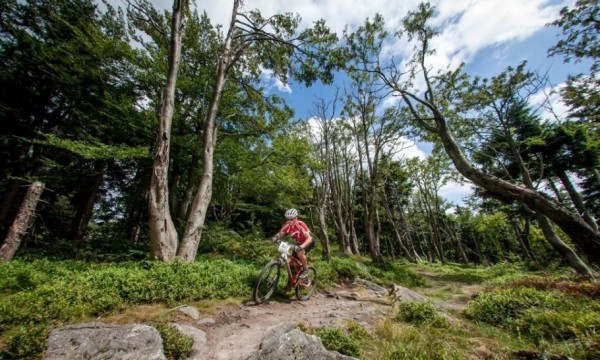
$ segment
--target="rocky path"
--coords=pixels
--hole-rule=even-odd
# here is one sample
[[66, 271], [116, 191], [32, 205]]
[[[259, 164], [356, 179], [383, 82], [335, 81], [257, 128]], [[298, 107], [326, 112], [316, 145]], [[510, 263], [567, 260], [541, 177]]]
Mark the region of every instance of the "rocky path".
[[197, 326], [206, 333], [206, 344], [203, 353], [197, 355], [195, 359], [218, 360], [234, 360], [245, 359], [257, 350], [264, 337], [272, 330], [286, 324], [295, 325], [302, 323], [318, 327], [336, 325], [343, 325], [344, 321], [353, 320], [370, 327], [386, 317], [391, 309], [391, 303], [388, 297], [374, 291], [362, 288], [353, 288], [335, 287], [326, 291], [322, 291], [307, 301], [299, 302], [290, 294], [290, 298], [277, 298], [270, 302], [259, 305], [249, 302], [241, 305], [220, 307], [218, 314], [212, 318], [215, 322]]
[[[190, 360], [244, 360], [252, 357], [259, 360], [263, 355], [257, 352], [264, 340], [269, 344], [260, 353], [277, 352], [287, 347], [289, 353], [283, 352], [271, 359], [293, 356], [298, 346], [316, 351], [303, 358], [345, 359], [350, 357], [326, 351], [317, 339], [292, 328], [302, 324], [306, 327], [345, 326], [348, 321], [354, 321], [366, 328], [373, 328], [392, 314], [394, 301], [427, 301], [439, 294], [446, 294], [445, 299], [433, 301], [440, 311], [445, 313], [447, 309], [462, 309], [470, 296], [457, 283], [458, 289], [447, 289], [449, 284], [441, 281], [433, 282], [415, 291], [396, 285], [388, 290], [365, 280], [356, 279], [353, 285], [332, 287], [314, 294], [310, 300], [301, 302], [296, 300], [292, 292], [280, 294], [267, 303], [256, 305], [252, 300], [241, 304], [220, 304], [207, 309], [202, 313], [192, 306], [181, 306], [167, 311], [176, 311], [177, 315], [170, 319], [180, 331], [194, 337], [194, 352]], [[147, 338], [155, 339], [152, 353], [156, 359], [164, 359], [160, 337], [156, 329], [138, 324], [120, 326], [114, 325], [99, 322], [86, 323], [55, 330], [48, 341], [50, 347], [44, 359], [62, 359], [68, 354], [80, 354], [113, 352], [117, 358], [123, 358], [122, 353], [149, 349]], [[127, 338], [127, 346], [115, 346], [122, 338]], [[290, 343], [292, 332], [296, 337], [296, 343]], [[430, 288], [444, 291], [429, 293]], [[134, 338], [139, 340], [139, 344], [131, 344]], [[459, 297], [448, 296], [454, 294]]]

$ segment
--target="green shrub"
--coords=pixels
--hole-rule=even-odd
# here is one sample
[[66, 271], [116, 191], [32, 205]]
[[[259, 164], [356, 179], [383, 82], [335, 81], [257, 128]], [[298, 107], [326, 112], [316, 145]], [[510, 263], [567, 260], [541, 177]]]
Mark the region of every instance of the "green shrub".
[[49, 328], [45, 325], [36, 325], [30, 324], [28, 325], [20, 325], [13, 329], [12, 328], [11, 334], [8, 338], [6, 346], [4, 350], [0, 352], [0, 359], [37, 359], [41, 353], [45, 350], [46, 346], [45, 342], [49, 332]]
[[348, 280], [352, 280], [356, 277], [371, 278], [367, 267], [359, 265], [358, 259], [354, 257], [344, 258], [340, 258], [336, 257], [331, 260], [332, 265], [338, 276], [340, 278]]
[[412, 287], [425, 285], [425, 280], [419, 275], [410, 269], [405, 263], [388, 261], [382, 264], [374, 264], [368, 267], [372, 278], [379, 279], [384, 285], [399, 284], [409, 287]]
[[416, 348], [403, 344], [397, 344], [389, 354], [387, 358], [390, 360], [463, 360], [466, 358], [456, 349], [450, 348], [449, 344], [442, 344], [435, 342], [424, 348]]
[[413, 301], [411, 302], [401, 302], [399, 305], [399, 311], [395, 319], [396, 320], [418, 325], [427, 323], [435, 327], [447, 327], [447, 320], [438, 313], [434, 305], [430, 302], [423, 302]]
[[363, 340], [371, 338], [371, 336], [364, 327], [363, 327], [357, 322], [353, 320], [350, 320], [345, 323], [348, 332], [350, 337], [357, 340]]
[[[225, 259], [207, 257], [192, 264], [180, 262], [164, 263], [150, 261], [81, 266], [81, 262], [68, 261], [49, 266], [60, 270], [52, 273], [60, 275], [53, 277], [47, 276], [42, 283], [14, 293], [6, 291], [11, 286], [7, 280], [0, 280], [5, 291], [0, 297], [0, 329], [26, 322], [48, 323], [55, 321], [68, 321], [83, 316], [96, 316], [126, 305], [155, 302], [171, 302], [184, 300], [221, 299], [250, 294], [253, 280], [258, 271], [257, 267], [243, 263], [236, 263]], [[27, 267], [22, 264], [16, 264], [13, 271], [3, 268], [1, 272], [8, 273], [12, 276], [20, 271], [25, 272]], [[63, 270], [73, 265], [69, 271]], [[38, 263], [30, 266], [36, 268]], [[10, 268], [13, 264], [5, 264]]]
[[502, 289], [481, 294], [473, 301], [469, 305], [466, 314], [470, 318], [496, 325], [506, 325], [511, 323], [513, 319], [522, 317], [530, 308], [549, 309], [557, 309], [561, 307], [561, 304], [567, 302], [564, 295], [554, 292], [546, 292], [540, 291], [530, 288], [516, 288], [514, 289]]
[[320, 328], [315, 330], [315, 334], [321, 339], [323, 344], [326, 349], [338, 352], [349, 356], [358, 357], [361, 355], [360, 349], [357, 340], [346, 334], [346, 333], [343, 329], [335, 327], [329, 327], [327, 328]]
[[154, 326], [160, 334], [163, 341], [163, 347], [165, 355], [169, 360], [178, 360], [187, 358], [192, 352], [193, 342], [193, 338], [180, 332], [173, 326], [163, 321], [159, 321], [150, 325]]
[[578, 310], [564, 311], [544, 311], [542, 312], [529, 310], [517, 323], [520, 332], [528, 335], [537, 340], [544, 339], [556, 339], [565, 340], [593, 334], [597, 332], [600, 328], [600, 313], [596, 312], [588, 312], [584, 313]]

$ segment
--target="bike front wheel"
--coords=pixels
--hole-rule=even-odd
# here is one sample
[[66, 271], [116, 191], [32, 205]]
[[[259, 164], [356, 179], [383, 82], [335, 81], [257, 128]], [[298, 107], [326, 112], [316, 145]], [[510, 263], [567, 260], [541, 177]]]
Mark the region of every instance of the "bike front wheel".
[[260, 304], [267, 300], [271, 297], [275, 290], [279, 281], [280, 276], [281, 272], [281, 265], [279, 261], [271, 260], [261, 271], [258, 277], [254, 288], [253, 295], [254, 300], [256, 304]]
[[317, 282], [317, 273], [315, 268], [309, 265], [307, 272], [307, 276], [304, 278], [299, 278], [295, 288], [296, 296], [299, 301], [305, 301], [309, 299], [316, 290]]

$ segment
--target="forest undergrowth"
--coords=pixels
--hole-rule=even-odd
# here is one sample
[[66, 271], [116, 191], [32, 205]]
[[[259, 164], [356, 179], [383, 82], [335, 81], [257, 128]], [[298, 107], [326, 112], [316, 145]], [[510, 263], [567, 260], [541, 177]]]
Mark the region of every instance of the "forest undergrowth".
[[[541, 356], [559, 354], [574, 359], [600, 359], [600, 284], [581, 280], [562, 268], [541, 272], [521, 263], [503, 263], [488, 267], [432, 263], [413, 264], [402, 261], [388, 261], [384, 264], [375, 264], [367, 257], [334, 255], [331, 261], [320, 260], [318, 246], [310, 262], [318, 269], [321, 289], [360, 277], [387, 287], [397, 284], [416, 290], [434, 300], [460, 301], [465, 305], [465, 310], [444, 310], [443, 315], [430, 303], [403, 303], [395, 306], [389, 317], [374, 328], [366, 328], [352, 321], [339, 328], [315, 328], [301, 324], [307, 332], [318, 335], [327, 348], [363, 359], [521, 359], [516, 355], [519, 351]], [[146, 260], [101, 262], [96, 260], [64, 260], [41, 258], [22, 258], [0, 266], [0, 359], [37, 359], [44, 352], [46, 335], [51, 328], [69, 323], [111, 318], [126, 322], [131, 320], [152, 323], [168, 321], [168, 309], [189, 303], [207, 307], [226, 302], [242, 303], [250, 297], [253, 282], [259, 270], [275, 253], [273, 245], [250, 237], [222, 237], [204, 243], [196, 262], [189, 264], [180, 262], [164, 263]], [[182, 339], [169, 334], [165, 347], [175, 344], [187, 344]], [[144, 314], [130, 315], [141, 306], [154, 309]], [[181, 358], [184, 352], [171, 351], [169, 358]], [[478, 292], [472, 296], [468, 295], [474, 288]]]

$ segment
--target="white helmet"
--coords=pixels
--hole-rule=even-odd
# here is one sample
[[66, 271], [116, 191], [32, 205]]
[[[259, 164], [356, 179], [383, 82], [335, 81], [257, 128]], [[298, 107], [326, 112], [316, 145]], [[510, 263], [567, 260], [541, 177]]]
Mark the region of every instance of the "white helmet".
[[291, 208], [286, 211], [285, 214], [286, 219], [292, 219], [298, 216], [298, 212], [295, 208]]

